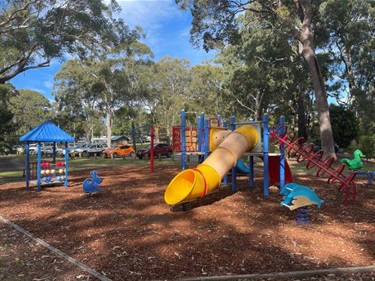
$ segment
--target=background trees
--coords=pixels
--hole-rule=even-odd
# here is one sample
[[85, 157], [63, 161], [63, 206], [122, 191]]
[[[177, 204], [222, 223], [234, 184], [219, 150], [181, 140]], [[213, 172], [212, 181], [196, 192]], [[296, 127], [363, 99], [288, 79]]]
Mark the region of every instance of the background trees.
[[10, 102], [10, 98], [18, 93], [13, 86], [9, 84], [5, 85], [0, 85], [0, 121], [1, 119], [0, 126], [0, 152], [2, 153], [10, 150], [11, 145], [14, 141], [15, 137], [15, 133], [17, 130], [17, 126], [12, 118], [14, 117], [13, 112], [9, 109]]
[[16, 125], [17, 123], [17, 132], [20, 136], [28, 132], [35, 127], [52, 117], [52, 113], [50, 105], [49, 100], [40, 93], [35, 91], [29, 90], [24, 90], [20, 89], [15, 96], [14, 94], [9, 100], [9, 108], [13, 114], [13, 120]]
[[[169, 129], [178, 123], [181, 108], [188, 112], [188, 122], [193, 126], [200, 111], [210, 116], [222, 115], [226, 120], [233, 114], [239, 119], [260, 119], [263, 113], [267, 113], [276, 120], [283, 114], [291, 128], [297, 131], [299, 135], [311, 140], [321, 139], [324, 149], [330, 154], [331, 144], [330, 134], [342, 145], [347, 145], [348, 138], [354, 138], [356, 134], [344, 137], [338, 134], [337, 123], [342, 125], [343, 118], [329, 117], [329, 112], [335, 114], [343, 108], [360, 120], [350, 124], [371, 136], [375, 133], [374, 110], [374, 2], [370, 0], [271, 1], [267, 0], [245, 1], [175, 0], [179, 7], [193, 12], [193, 23], [190, 41], [207, 49], [217, 48], [219, 52], [213, 65], [208, 62], [192, 66], [188, 60], [168, 57], [153, 62], [152, 50], [140, 42], [143, 34], [140, 28], [132, 30], [119, 20], [115, 20], [112, 15], [118, 8], [115, 2], [105, 6], [101, 1], [75, 3], [68, 1], [71, 6], [55, 6], [52, 1], [27, 0], [5, 2], [0, 17], [1, 34], [0, 51], [9, 55], [3, 56], [4, 68], [0, 68], [0, 83], [30, 68], [47, 66], [52, 58], [62, 58], [67, 54], [73, 55], [56, 76], [54, 89], [55, 103], [51, 104], [42, 102], [37, 106], [45, 108], [44, 119], [51, 118], [76, 137], [86, 136], [88, 140], [93, 136], [119, 134], [129, 135], [133, 127], [152, 124]], [[6, 83], [7, 91], [0, 91], [6, 101], [0, 112], [5, 120], [12, 120], [25, 127], [20, 118], [23, 107], [14, 107], [9, 115], [10, 97], [18, 92]], [[314, 135], [314, 125], [319, 121], [318, 135]], [[328, 101], [345, 107], [328, 107]], [[60, 27], [68, 19], [73, 25]], [[22, 24], [21, 12], [29, 24]], [[26, 121], [32, 123], [33, 118], [28, 117]]]
[[322, 45], [329, 55], [331, 61], [329, 68], [332, 74], [331, 85], [329, 88], [329, 93], [336, 98], [337, 102], [347, 104], [349, 108], [355, 111], [358, 117], [362, 120], [362, 132], [374, 131], [374, 105], [374, 93], [375, 70], [374, 66], [375, 56], [375, 27], [374, 23], [375, 9], [374, 1], [363, 0], [359, 1], [349, 0], [340, 1], [328, 0], [322, 3], [319, 11], [321, 15], [321, 23], [326, 32], [326, 36], [321, 38], [325, 40]]
[[314, 5], [310, 0], [284, 1], [271, 1], [267, 0], [249, 1], [182, 0], [175, 0], [182, 10], [190, 10], [193, 17], [193, 26], [191, 30], [192, 40], [195, 44], [199, 44], [202, 40], [204, 49], [220, 48], [224, 45], [229, 44], [238, 44], [238, 40], [242, 34], [241, 26], [236, 21], [236, 17], [239, 13], [243, 13], [263, 30], [265, 35], [268, 30], [275, 30], [288, 36], [288, 43], [298, 42], [298, 52], [306, 62], [310, 73], [311, 80], [314, 90], [320, 127], [320, 135], [322, 143], [322, 147], [327, 155], [331, 155], [335, 157], [333, 136], [329, 113], [328, 103], [322, 75], [315, 51], [314, 40], [313, 19], [316, 13], [316, 8], [320, 1], [314, 1]]

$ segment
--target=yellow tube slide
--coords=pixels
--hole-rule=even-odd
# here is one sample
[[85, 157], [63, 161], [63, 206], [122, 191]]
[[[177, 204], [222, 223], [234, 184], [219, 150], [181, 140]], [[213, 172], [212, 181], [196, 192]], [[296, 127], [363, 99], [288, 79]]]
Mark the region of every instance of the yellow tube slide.
[[246, 152], [251, 150], [256, 146], [259, 139], [258, 133], [256, 129], [250, 125], [245, 125], [229, 133], [227, 137], [217, 147], [206, 160], [195, 168], [182, 171], [171, 181], [166, 190], [164, 196], [165, 202], [170, 205], [173, 205], [204, 196], [219, 186], [221, 180], [228, 172], [232, 168], [236, 165], [238, 159]]

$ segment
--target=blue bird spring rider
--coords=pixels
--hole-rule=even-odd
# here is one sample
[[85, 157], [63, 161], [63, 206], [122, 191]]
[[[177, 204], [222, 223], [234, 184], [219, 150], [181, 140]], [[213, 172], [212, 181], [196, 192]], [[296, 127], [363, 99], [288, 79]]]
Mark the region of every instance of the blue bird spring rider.
[[88, 196], [90, 196], [94, 193], [102, 190], [99, 186], [102, 182], [103, 180], [98, 176], [96, 171], [94, 170], [90, 172], [91, 176], [91, 178], [87, 178], [83, 183], [83, 188], [84, 192], [88, 194]]

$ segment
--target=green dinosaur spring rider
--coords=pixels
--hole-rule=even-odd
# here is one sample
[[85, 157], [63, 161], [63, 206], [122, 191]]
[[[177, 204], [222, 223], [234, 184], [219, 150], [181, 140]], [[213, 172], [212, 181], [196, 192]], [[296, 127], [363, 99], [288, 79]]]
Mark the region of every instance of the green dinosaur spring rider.
[[363, 158], [366, 156], [358, 149], [354, 151], [354, 159], [350, 160], [351, 159], [345, 158], [341, 159], [340, 162], [347, 165], [349, 169], [349, 170], [353, 170], [355, 171], [360, 169], [364, 167], [362, 160], [361, 162], [361, 158]]

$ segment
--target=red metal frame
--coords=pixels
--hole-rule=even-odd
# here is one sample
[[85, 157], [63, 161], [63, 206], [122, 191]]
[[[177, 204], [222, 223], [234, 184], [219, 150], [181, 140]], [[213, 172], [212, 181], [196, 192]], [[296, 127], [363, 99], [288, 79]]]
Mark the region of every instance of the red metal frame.
[[304, 146], [305, 138], [296, 138], [294, 132], [290, 132], [281, 136], [278, 135], [282, 127], [274, 128], [270, 132], [271, 137], [270, 141], [274, 144], [282, 145], [283, 143], [286, 147], [286, 151], [289, 156], [293, 155], [297, 155], [297, 162], [307, 161], [306, 168], [310, 169], [314, 167], [318, 167], [317, 176], [322, 177], [327, 175], [329, 177], [327, 183], [340, 182], [339, 191], [344, 190], [345, 194], [345, 204], [348, 204], [350, 192], [352, 192], [352, 201], [355, 201], [357, 188], [354, 179], [356, 175], [355, 171], [346, 176], [342, 173], [346, 165], [342, 164], [336, 167], [333, 166], [334, 158], [330, 157], [323, 159], [324, 150], [320, 150], [315, 153], [313, 151], [314, 144], [312, 143]]

